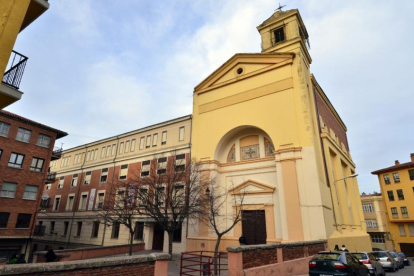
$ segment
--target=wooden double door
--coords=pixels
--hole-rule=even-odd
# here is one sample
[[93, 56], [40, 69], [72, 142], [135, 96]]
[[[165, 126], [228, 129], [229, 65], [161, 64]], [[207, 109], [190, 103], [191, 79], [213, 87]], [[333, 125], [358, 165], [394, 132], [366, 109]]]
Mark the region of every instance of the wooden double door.
[[263, 210], [247, 210], [242, 212], [242, 235], [245, 237], [247, 245], [262, 244], [266, 244], [267, 234], [266, 230], [266, 226], [265, 211]]
[[162, 227], [157, 223], [155, 223], [154, 227], [153, 244], [152, 249], [155, 250], [163, 250], [164, 240], [164, 231]]

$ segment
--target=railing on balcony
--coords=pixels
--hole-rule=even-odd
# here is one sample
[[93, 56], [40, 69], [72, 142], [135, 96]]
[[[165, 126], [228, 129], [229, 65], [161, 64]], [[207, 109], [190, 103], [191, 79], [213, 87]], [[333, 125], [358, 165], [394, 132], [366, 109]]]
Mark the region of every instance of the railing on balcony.
[[60, 147], [56, 147], [53, 149], [52, 156], [52, 161], [55, 160], [59, 159], [61, 158], [63, 149]]
[[50, 207], [50, 198], [46, 198], [48, 199], [42, 199], [40, 206], [42, 209], [45, 209]]
[[46, 183], [51, 183], [55, 182], [56, 178], [56, 172], [52, 173], [48, 173], [46, 179]]
[[2, 82], [14, 88], [19, 89], [20, 84], [24, 71], [28, 57], [25, 56], [13, 50], [11, 58], [9, 62], [9, 67], [6, 71], [3, 76]]
[[40, 225], [35, 225], [35, 227], [33, 235], [36, 236], [44, 236], [45, 232], [45, 230], [46, 226]]

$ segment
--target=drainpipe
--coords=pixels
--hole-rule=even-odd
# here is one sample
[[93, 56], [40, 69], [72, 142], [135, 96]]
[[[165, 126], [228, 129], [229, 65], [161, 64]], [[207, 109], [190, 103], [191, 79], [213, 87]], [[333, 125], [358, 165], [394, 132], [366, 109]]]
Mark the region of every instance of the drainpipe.
[[[115, 171], [115, 166], [118, 153], [119, 140], [119, 136], [117, 136], [116, 139], [117, 139], [116, 150], [115, 155], [112, 162], [113, 162], [113, 170], [112, 179], [110, 185], [110, 191], [109, 196], [107, 200], [108, 203], [108, 205], [112, 196], [112, 186], [114, 181]], [[101, 245], [102, 246], [104, 246], [104, 243], [106, 231], [107, 226], [106, 221], [106, 217], [105, 220], [103, 234]], [[106, 212], [108, 215], [108, 210]], [[108, 168], [108, 172], [109, 174], [109, 170]]]
[[[79, 181], [80, 180], [82, 180], [82, 176], [77, 181], [81, 183], [77, 184], [77, 194], [76, 194], [74, 203], [71, 221], [69, 232], [68, 240], [67, 243], [69, 249], [71, 236], [73, 225], [74, 219], [76, 212], [76, 206], [78, 206], [79, 197], [81, 185], [82, 181]], [[80, 171], [81, 176], [83, 173], [83, 169], [86, 161], [87, 155], [88, 146], [85, 146], [85, 154], [82, 165], [81, 166], [81, 173]]]
[[[190, 169], [191, 169], [192, 156], [191, 156], [192, 140], [192, 115], [189, 116], [191, 116], [190, 119], [191, 117], [190, 126], [190, 134], [189, 149], [190, 149], [189, 152], [190, 165]], [[188, 230], [189, 222], [188, 215], [187, 213], [186, 230], [186, 238], [188, 238]], [[191, 174], [191, 172], [190, 170], [190, 174]]]

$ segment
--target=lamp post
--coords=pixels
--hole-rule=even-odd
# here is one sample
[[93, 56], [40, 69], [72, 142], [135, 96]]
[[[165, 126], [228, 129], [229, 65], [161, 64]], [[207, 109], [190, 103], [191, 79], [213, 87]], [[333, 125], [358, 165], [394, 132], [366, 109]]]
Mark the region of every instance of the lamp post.
[[[331, 199], [333, 211], [335, 226], [336, 230], [338, 230], [337, 227], [338, 226], [336, 217], [334, 204], [333, 199], [332, 190], [330, 186]], [[345, 186], [346, 184], [345, 179], [350, 178], [354, 178], [358, 176], [358, 174], [352, 174], [352, 175], [336, 180], [335, 179], [333, 183], [335, 186], [335, 190], [337, 190], [336, 187], [336, 182], [343, 180], [344, 180]], [[338, 193], [337, 191], [336, 191], [337, 199], [339, 203], [337, 192]]]

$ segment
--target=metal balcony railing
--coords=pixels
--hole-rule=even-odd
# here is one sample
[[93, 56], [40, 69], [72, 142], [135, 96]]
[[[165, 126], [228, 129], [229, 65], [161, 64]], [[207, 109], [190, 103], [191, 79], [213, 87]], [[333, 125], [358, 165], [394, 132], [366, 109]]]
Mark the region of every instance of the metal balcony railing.
[[55, 182], [56, 178], [56, 172], [52, 173], [48, 173], [46, 179], [46, 183], [51, 183]]
[[53, 149], [52, 156], [52, 161], [55, 160], [60, 159], [62, 155], [63, 149], [60, 147], [56, 147]]
[[25, 56], [13, 50], [11, 58], [9, 62], [9, 67], [6, 71], [3, 76], [2, 82], [16, 89], [19, 89], [20, 84], [24, 71], [28, 57]]
[[40, 206], [41, 208], [45, 209], [50, 207], [50, 198], [46, 198], [48, 199], [42, 199]]
[[35, 227], [33, 235], [36, 236], [44, 236], [45, 232], [45, 230], [46, 226], [40, 225], [35, 225]]

